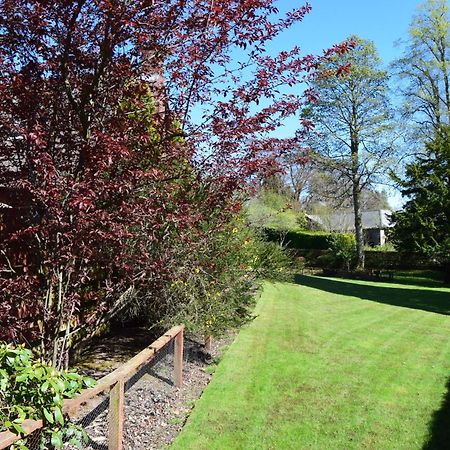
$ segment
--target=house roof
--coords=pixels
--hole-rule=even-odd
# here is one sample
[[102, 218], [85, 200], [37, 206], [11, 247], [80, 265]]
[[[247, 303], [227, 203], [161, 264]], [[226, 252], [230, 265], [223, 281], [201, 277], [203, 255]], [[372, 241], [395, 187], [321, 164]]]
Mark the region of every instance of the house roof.
[[[353, 211], [346, 210], [344, 211], [339, 211], [326, 215], [309, 215], [308, 217], [319, 224], [325, 229], [330, 231], [349, 232], [354, 231], [355, 227], [354, 222], [354, 216]], [[362, 211], [362, 225], [363, 229], [383, 229], [391, 227], [390, 218], [392, 210], [372, 210]]]

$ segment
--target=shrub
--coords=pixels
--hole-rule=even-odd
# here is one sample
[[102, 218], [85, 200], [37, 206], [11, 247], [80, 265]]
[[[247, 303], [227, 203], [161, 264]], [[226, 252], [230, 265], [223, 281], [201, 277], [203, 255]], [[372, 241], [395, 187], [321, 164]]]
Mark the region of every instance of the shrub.
[[270, 229], [265, 229], [264, 232], [268, 240], [282, 243], [289, 248], [296, 249], [318, 249], [325, 250], [329, 248], [329, 238], [332, 233], [316, 231], [318, 232], [298, 230], [291, 230], [284, 232], [280, 230]]
[[365, 245], [363, 249], [367, 252], [384, 252], [382, 253], [389, 252], [396, 252], [397, 250], [391, 242], [388, 242], [383, 245], [371, 246]]
[[382, 251], [367, 250], [365, 253], [365, 266], [369, 269], [436, 269], [443, 268], [442, 262], [436, 259], [431, 258], [419, 253], [415, 252]]
[[339, 265], [337, 260], [331, 250], [327, 250], [322, 254], [318, 256], [315, 260], [315, 264], [319, 267], [323, 269], [338, 269]]
[[349, 271], [356, 258], [356, 242], [354, 234], [345, 234], [333, 233], [328, 239], [332, 257], [335, 259], [336, 265], [340, 268], [344, 268]]
[[204, 233], [208, 235], [208, 239], [201, 240], [199, 236], [192, 236], [190, 242], [196, 245], [187, 253], [185, 246], [180, 246], [178, 256], [178, 273], [164, 291], [167, 298], [163, 303], [168, 306], [161, 320], [164, 326], [184, 322], [189, 330], [207, 335], [218, 336], [230, 328], [237, 327], [250, 319], [255, 300], [255, 293], [263, 279], [286, 280], [292, 277], [293, 258], [287, 250], [273, 242], [268, 242], [241, 218], [234, 219], [220, 231], [209, 232], [210, 224], [205, 225]]
[[298, 228], [306, 227], [307, 223], [305, 214], [301, 209], [299, 204], [293, 201], [290, 195], [286, 193], [281, 193], [275, 190], [269, 188], [265, 188], [260, 191], [257, 196], [249, 200], [246, 204], [246, 208], [248, 219], [252, 226], [259, 228], [270, 228], [276, 230], [288, 230]]
[[[63, 449], [63, 440], [67, 440], [72, 445], [79, 446], [87, 437], [82, 428], [67, 421], [62, 412], [64, 399], [71, 398], [85, 387], [92, 387], [95, 381], [74, 372], [60, 372], [43, 362], [35, 359], [33, 353], [22, 345], [16, 347], [10, 344], [0, 344], [0, 431], [9, 430], [16, 434], [24, 434], [22, 426], [25, 419], [43, 420], [44, 426], [41, 434], [40, 448], [44, 449], [48, 448]], [[10, 448], [21, 450], [28, 450], [25, 438], [15, 444]]]
[[295, 250], [297, 256], [303, 259], [305, 266], [314, 267], [322, 267], [324, 263], [321, 263], [321, 258], [325, 255], [329, 253], [329, 250], [313, 249], [306, 249], [302, 250]]

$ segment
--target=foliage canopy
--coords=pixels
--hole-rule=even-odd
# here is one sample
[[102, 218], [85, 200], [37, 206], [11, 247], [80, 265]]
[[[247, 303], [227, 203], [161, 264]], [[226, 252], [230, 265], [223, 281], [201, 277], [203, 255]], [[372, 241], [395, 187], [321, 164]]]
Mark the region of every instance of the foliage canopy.
[[311, 137], [312, 158], [320, 168], [334, 175], [340, 182], [343, 195], [351, 195], [354, 214], [358, 266], [364, 266], [363, 239], [361, 212], [361, 199], [363, 190], [374, 186], [385, 178], [387, 167], [392, 167], [395, 148], [395, 132], [392, 120], [392, 112], [388, 96], [388, 73], [381, 68], [381, 61], [372, 42], [353, 35], [349, 40], [354, 45], [351, 50], [324, 63], [324, 69], [333, 72], [342, 73], [337, 77], [324, 77], [320, 71], [314, 81], [313, 86], [319, 97], [304, 114], [312, 119], [315, 124], [314, 132]]
[[398, 250], [411, 250], [425, 254], [449, 264], [450, 260], [450, 127], [444, 125], [436, 133], [434, 139], [426, 144], [425, 154], [419, 157], [413, 162], [407, 165], [405, 179], [396, 178], [402, 188], [402, 194], [408, 199], [402, 211], [393, 214], [392, 220], [395, 224], [392, 235], [392, 239]]
[[67, 367], [70, 348], [100, 330], [138, 298], [153, 296], [156, 303], [151, 311], [155, 324], [167, 310], [163, 293], [178, 277], [180, 246], [193, 252], [207, 250], [212, 260], [218, 255], [203, 242], [228, 226], [241, 206], [240, 192], [249, 178], [278, 170], [277, 159], [304, 136], [304, 127], [292, 139], [276, 139], [271, 136], [283, 119], [296, 113], [304, 102], [304, 94], [290, 95], [281, 88], [301, 82], [326, 59], [347, 49], [344, 43], [317, 57], [301, 55], [298, 46], [271, 56], [267, 50], [269, 42], [287, 28], [302, 20], [311, 8], [307, 5], [295, 8], [281, 18], [273, 0], [228, 0], [214, 3], [206, 0], [134, 0], [122, 2], [83, 0], [56, 2], [33, 0], [4, 0], [0, 4], [0, 201], [8, 206], [1, 228], [1, 266], [4, 276], [0, 280], [0, 338], [10, 341], [39, 343], [39, 352], [56, 367]]

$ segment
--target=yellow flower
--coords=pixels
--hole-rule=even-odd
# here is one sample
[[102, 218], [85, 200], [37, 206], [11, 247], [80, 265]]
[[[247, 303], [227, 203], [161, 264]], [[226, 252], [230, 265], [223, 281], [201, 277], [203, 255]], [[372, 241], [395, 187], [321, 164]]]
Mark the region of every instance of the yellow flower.
[[195, 270], [196, 275], [197, 274], [200, 273], [200, 268], [197, 267]]
[[232, 233], [235, 233], [233, 234], [238, 233], [238, 227], [237, 229], [236, 227], [232, 229]]

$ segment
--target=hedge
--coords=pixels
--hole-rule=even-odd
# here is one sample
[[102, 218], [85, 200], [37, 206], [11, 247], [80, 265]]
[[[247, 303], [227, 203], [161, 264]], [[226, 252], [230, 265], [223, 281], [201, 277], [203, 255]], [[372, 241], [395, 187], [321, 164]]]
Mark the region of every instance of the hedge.
[[[320, 257], [327, 253], [323, 251], [330, 249], [329, 238], [333, 233], [318, 231], [293, 230], [287, 231], [267, 228], [263, 230], [266, 237], [269, 241], [277, 242], [281, 242], [289, 248], [301, 251], [304, 251], [298, 254], [305, 257], [309, 265], [316, 266], [320, 266]], [[442, 269], [442, 263], [423, 256], [417, 253], [407, 253], [391, 251], [378, 251], [365, 250], [365, 269]]]
[[330, 247], [329, 238], [332, 233], [324, 232], [316, 232], [300, 230], [295, 230], [287, 231], [271, 229], [265, 229], [264, 233], [269, 241], [280, 242], [282, 241], [288, 248], [310, 250], [310, 249], [321, 250], [325, 250]]
[[409, 252], [408, 253], [402, 252], [388, 251], [384, 252], [380, 251], [365, 251], [365, 267], [368, 269], [426, 269], [437, 269], [442, 268], [442, 263], [439, 262], [424, 256], [417, 253]]

